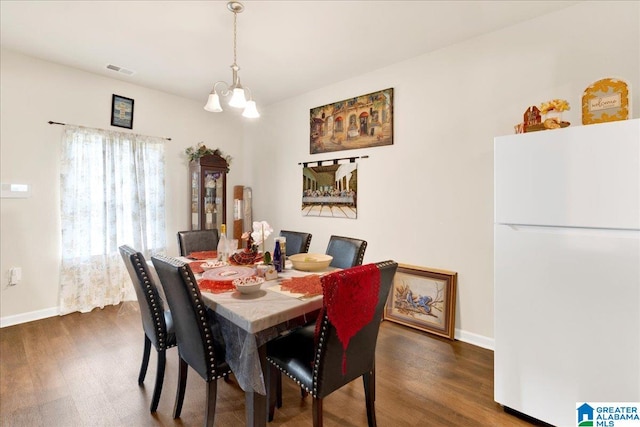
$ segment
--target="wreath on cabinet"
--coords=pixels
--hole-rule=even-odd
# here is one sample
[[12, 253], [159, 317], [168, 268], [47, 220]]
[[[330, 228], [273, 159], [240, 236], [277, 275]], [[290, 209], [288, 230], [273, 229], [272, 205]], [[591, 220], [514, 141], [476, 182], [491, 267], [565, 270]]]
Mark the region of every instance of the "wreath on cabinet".
[[215, 149], [208, 148], [203, 142], [199, 142], [196, 146], [189, 147], [185, 149], [185, 153], [189, 158], [190, 161], [195, 161], [199, 159], [204, 156], [211, 155], [216, 155], [224, 158], [228, 165], [231, 165], [232, 156], [223, 154], [221, 150], [217, 148]]

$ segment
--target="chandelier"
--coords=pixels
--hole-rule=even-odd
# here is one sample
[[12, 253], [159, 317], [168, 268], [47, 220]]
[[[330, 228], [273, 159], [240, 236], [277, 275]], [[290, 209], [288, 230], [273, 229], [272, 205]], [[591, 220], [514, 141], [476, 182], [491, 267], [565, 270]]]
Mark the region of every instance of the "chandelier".
[[220, 96], [226, 97], [232, 95], [227, 105], [237, 108], [244, 108], [243, 116], [249, 118], [256, 118], [260, 116], [257, 110], [255, 101], [252, 100], [251, 93], [248, 87], [242, 87], [238, 73], [240, 68], [237, 64], [237, 49], [236, 45], [237, 27], [237, 14], [244, 10], [242, 3], [235, 1], [231, 1], [227, 3], [227, 8], [234, 14], [233, 29], [233, 51], [234, 59], [233, 63], [230, 67], [232, 70], [232, 83], [230, 85], [223, 81], [218, 81], [214, 84], [204, 109], [211, 112], [223, 112], [220, 102]]

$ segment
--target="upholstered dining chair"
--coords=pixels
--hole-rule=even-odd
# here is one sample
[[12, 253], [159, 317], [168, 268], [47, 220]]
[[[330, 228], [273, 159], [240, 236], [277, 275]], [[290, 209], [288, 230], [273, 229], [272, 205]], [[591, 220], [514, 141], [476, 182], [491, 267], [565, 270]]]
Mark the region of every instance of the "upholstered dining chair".
[[[392, 260], [339, 271], [323, 276], [323, 309], [314, 332], [310, 333], [308, 328], [301, 328], [267, 343], [267, 359], [272, 366], [269, 370], [269, 420], [273, 419], [276, 402], [274, 391], [282, 372], [313, 396], [313, 427], [322, 427], [322, 399], [358, 377], [363, 377], [368, 423], [370, 427], [376, 426], [375, 407], [375, 351], [378, 333], [385, 305], [398, 264]], [[352, 311], [340, 309], [356, 302], [361, 309]]]
[[[330, 239], [325, 253], [333, 257], [330, 266], [337, 268], [345, 269], [357, 266], [362, 265], [363, 260], [367, 245], [367, 242], [363, 240], [347, 237], [332, 235]], [[282, 404], [281, 397], [281, 379], [277, 377], [277, 403], [279, 408]], [[311, 322], [303, 327], [307, 334], [313, 332], [316, 323]], [[301, 396], [306, 397], [308, 392], [301, 386]]]
[[205, 411], [205, 426], [210, 427], [214, 424], [216, 400], [217, 396], [217, 380], [229, 375], [231, 371], [225, 360], [225, 347], [219, 325], [212, 313], [206, 306], [192, 271], [188, 264], [167, 256], [153, 256], [152, 260], [165, 293], [168, 304], [172, 312], [179, 355], [179, 377], [173, 416], [175, 420], [180, 417], [186, 386], [188, 367], [192, 368], [207, 382], [207, 403]]
[[307, 253], [309, 249], [312, 237], [312, 234], [308, 233], [292, 231], [284, 230], [280, 230], [280, 236], [286, 237], [286, 252], [287, 256], [296, 254], [301, 253]]
[[121, 245], [119, 250], [131, 278], [140, 308], [143, 329], [145, 334], [143, 357], [137, 384], [142, 385], [144, 381], [150, 357], [151, 344], [157, 350], [157, 360], [156, 381], [150, 407], [151, 413], [156, 412], [162, 390], [166, 361], [166, 349], [176, 346], [176, 338], [174, 333], [171, 312], [164, 307], [164, 303], [156, 284], [149, 272], [149, 268], [143, 255], [129, 246]]
[[343, 269], [353, 267], [362, 264], [367, 245], [367, 242], [363, 240], [354, 238], [331, 235], [326, 251], [326, 254], [331, 255], [333, 259], [330, 264], [330, 266]]
[[206, 251], [213, 251], [217, 250], [219, 235], [217, 229], [211, 229], [209, 230], [201, 230], [179, 231], [177, 235], [179, 246], [181, 256], [188, 256], [191, 252]]

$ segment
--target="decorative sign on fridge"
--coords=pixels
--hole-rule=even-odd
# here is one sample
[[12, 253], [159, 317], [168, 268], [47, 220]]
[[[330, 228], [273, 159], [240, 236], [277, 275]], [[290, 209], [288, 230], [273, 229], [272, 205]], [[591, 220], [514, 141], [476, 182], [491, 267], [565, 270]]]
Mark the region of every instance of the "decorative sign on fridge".
[[582, 98], [582, 121], [583, 125], [623, 120], [628, 120], [631, 116], [630, 91], [629, 85], [623, 80], [612, 78], [605, 78], [595, 82], [585, 89]]

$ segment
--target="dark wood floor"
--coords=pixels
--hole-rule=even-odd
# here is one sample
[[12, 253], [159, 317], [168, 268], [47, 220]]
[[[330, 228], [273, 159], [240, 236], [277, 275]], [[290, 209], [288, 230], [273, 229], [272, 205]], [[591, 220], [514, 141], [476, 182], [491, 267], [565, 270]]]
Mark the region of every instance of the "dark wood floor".
[[[148, 409], [153, 387], [156, 357], [153, 351], [144, 387], [137, 387], [137, 377], [143, 346], [142, 326], [134, 303], [126, 303], [124, 307], [114, 306], [84, 314], [77, 313], [0, 329], [0, 426], [35, 426], [199, 426], [204, 422], [205, 382], [194, 372], [190, 371], [182, 417], [176, 421], [171, 418], [177, 375], [177, 349], [168, 350], [165, 383], [157, 414], [150, 414]], [[493, 400], [493, 352], [464, 343], [435, 338], [424, 333], [389, 322], [383, 322], [378, 340], [376, 413], [379, 426], [528, 426], [532, 424], [506, 413]], [[362, 381], [355, 381], [324, 399], [324, 426], [367, 426]], [[283, 383], [283, 403], [270, 426], [311, 426], [311, 406], [309, 398], [301, 399], [298, 388], [285, 379]], [[244, 425], [244, 394], [235, 383], [228, 384], [221, 381], [218, 386], [216, 425], [234, 427]]]

